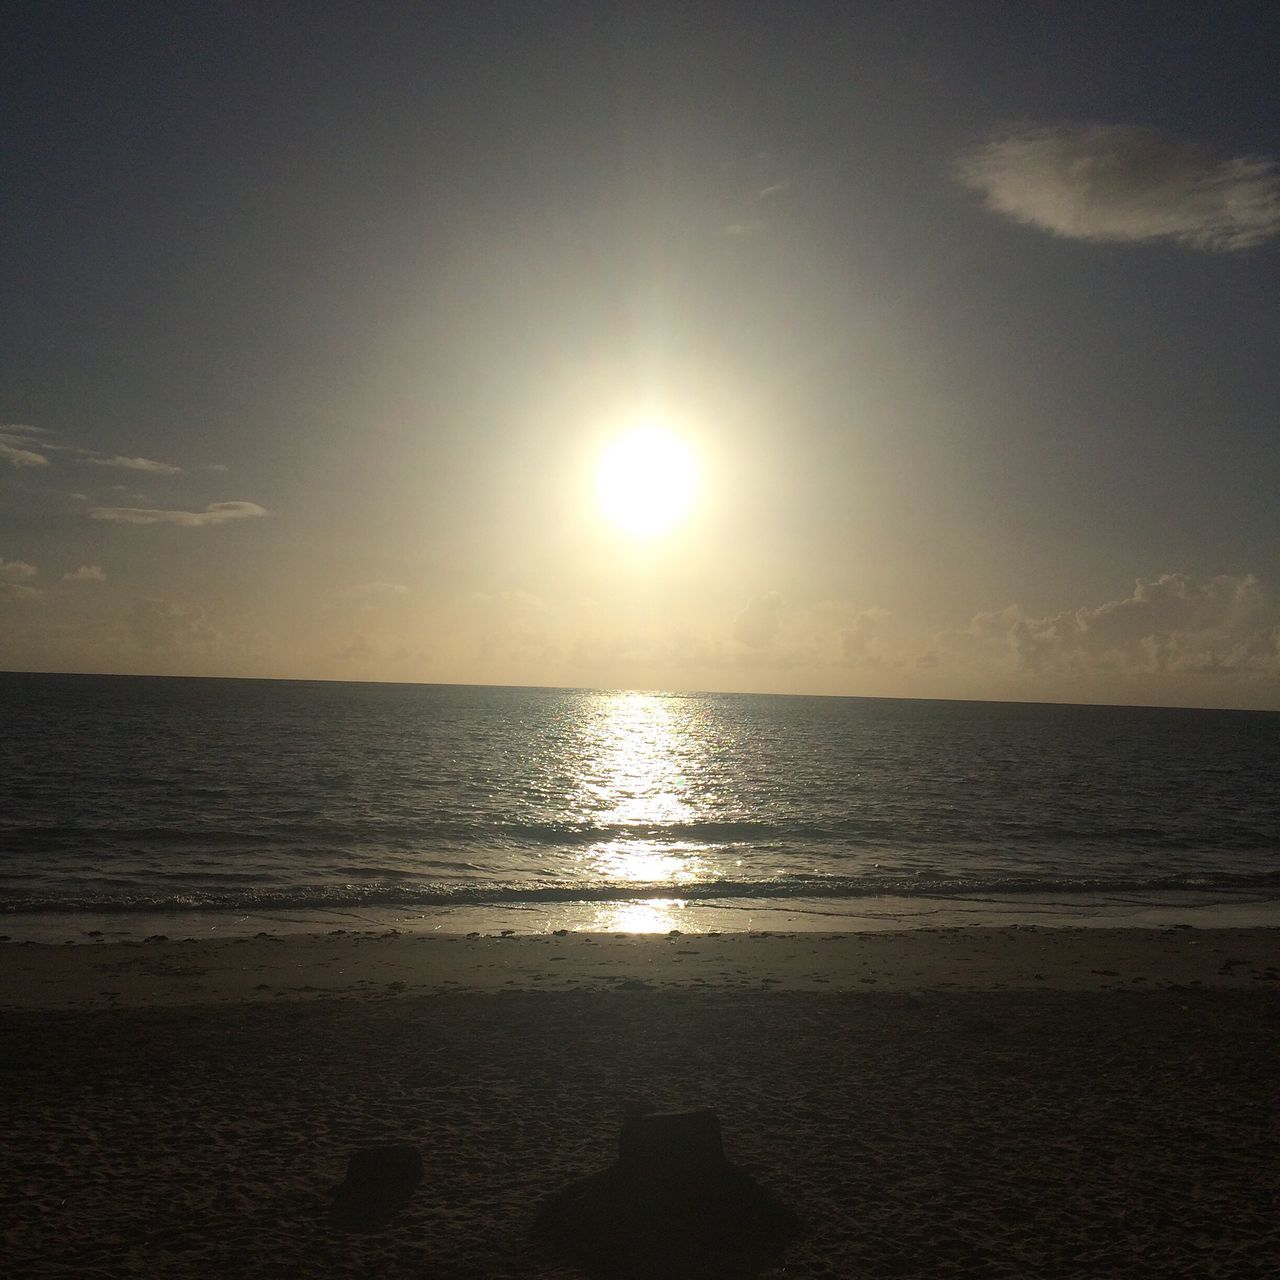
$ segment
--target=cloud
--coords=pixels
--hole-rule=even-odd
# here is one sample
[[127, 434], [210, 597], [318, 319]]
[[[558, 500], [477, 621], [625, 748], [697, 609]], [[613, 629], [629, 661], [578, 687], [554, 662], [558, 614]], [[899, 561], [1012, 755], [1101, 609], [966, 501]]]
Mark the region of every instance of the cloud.
[[206, 649], [216, 646], [222, 638], [208, 620], [203, 607], [153, 598], [135, 601], [128, 619], [129, 630], [136, 645], [141, 649], [150, 653], [192, 649]]
[[357, 635], [348, 643], [335, 651], [335, 657], [342, 662], [367, 662], [378, 657], [378, 649], [363, 635]]
[[709, 195], [717, 212], [719, 234], [731, 240], [747, 242], [785, 226], [811, 208], [829, 192], [846, 166], [845, 161], [822, 156], [802, 146], [778, 151], [763, 150], [729, 159], [721, 164], [715, 176], [707, 175], [714, 188]]
[[182, 475], [182, 468], [176, 465], [141, 457], [129, 457], [118, 455], [109, 457], [82, 450], [78, 460], [91, 465], [150, 473], [161, 475]]
[[374, 580], [343, 589], [328, 603], [328, 608], [343, 614], [358, 613], [365, 614], [386, 613], [388, 606], [403, 600], [411, 594], [410, 589], [401, 584], [384, 580]]
[[850, 666], [879, 666], [886, 663], [877, 643], [882, 623], [891, 616], [888, 611], [876, 605], [854, 615], [840, 633], [840, 644], [843, 661]]
[[106, 582], [106, 574], [100, 566], [94, 565], [82, 565], [78, 569], [64, 574], [62, 580], [66, 582], [78, 583], [95, 582]]
[[10, 465], [16, 467], [47, 466], [47, 458], [33, 451], [17, 447], [0, 438], [0, 459], [4, 459]]
[[1195, 248], [1223, 252], [1251, 248], [1280, 233], [1280, 169], [1273, 158], [1261, 156], [1223, 157], [1195, 142], [1169, 138], [1151, 129], [1130, 125], [1031, 127], [1000, 134], [962, 155], [955, 168], [961, 182], [984, 196], [987, 207], [1016, 221], [1068, 238], [1089, 241], [1136, 242], [1169, 240]]
[[41, 434], [36, 428], [15, 424], [0, 425], [0, 459], [15, 467], [39, 467], [48, 465], [47, 456], [35, 450], [42, 447]]
[[781, 181], [768, 184], [752, 193], [752, 202], [758, 203], [776, 198], [789, 190], [794, 184], [794, 179], [788, 178]]
[[750, 649], [767, 649], [776, 641], [781, 629], [781, 617], [782, 599], [778, 592], [770, 592], [752, 599], [736, 618], [734, 625], [734, 637]]
[[[108, 455], [96, 450], [60, 441], [55, 433], [41, 428], [16, 424], [2, 424], [0, 428], [0, 458], [15, 466], [44, 466], [49, 464], [49, 454], [63, 454], [80, 464], [166, 476], [183, 475], [183, 468], [175, 464], [138, 456]], [[226, 467], [212, 467], [208, 470], [226, 470]]]
[[39, 572], [34, 565], [21, 561], [7, 561], [0, 557], [0, 581], [11, 582], [21, 581], [34, 576]]
[[27, 584], [28, 580], [36, 576], [38, 572], [36, 567], [24, 561], [7, 561], [0, 557], [0, 599], [13, 599], [38, 595], [38, 589]]
[[89, 517], [96, 520], [137, 525], [170, 524], [188, 527], [201, 527], [246, 518], [267, 516], [268, 512], [258, 504], [242, 501], [210, 503], [202, 512], [124, 507], [96, 507], [90, 510]]
[[1033, 674], [1108, 672], [1122, 675], [1173, 673], [1220, 676], [1280, 675], [1280, 598], [1252, 575], [1195, 576], [1174, 572], [1151, 580], [1138, 580], [1131, 596], [1048, 616], [1032, 616], [1016, 605], [975, 616], [966, 630], [943, 638], [943, 647], [993, 665], [1010, 665]]

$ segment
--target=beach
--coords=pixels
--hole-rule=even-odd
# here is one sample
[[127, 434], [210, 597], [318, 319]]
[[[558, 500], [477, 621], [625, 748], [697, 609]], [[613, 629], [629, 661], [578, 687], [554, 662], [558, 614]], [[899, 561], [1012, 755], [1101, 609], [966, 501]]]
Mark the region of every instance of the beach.
[[[799, 1215], [801, 1232], [781, 1257], [739, 1260], [725, 1273], [797, 1276], [1273, 1276], [1280, 1267], [1275, 1067], [1280, 1041], [1280, 933], [1272, 929], [1087, 929], [995, 928], [840, 934], [409, 936], [378, 932], [0, 948], [3, 1068], [11, 1135], [3, 1153], [4, 1247], [11, 1275], [548, 1277], [581, 1274], [529, 1238], [534, 1212], [549, 1192], [612, 1161], [622, 1113], [638, 1100], [669, 1110], [711, 1106], [721, 1118], [726, 1154]], [[388, 1141], [414, 1144], [426, 1170], [408, 1203], [375, 1231], [347, 1231], [330, 1220], [330, 1194], [354, 1149]]]

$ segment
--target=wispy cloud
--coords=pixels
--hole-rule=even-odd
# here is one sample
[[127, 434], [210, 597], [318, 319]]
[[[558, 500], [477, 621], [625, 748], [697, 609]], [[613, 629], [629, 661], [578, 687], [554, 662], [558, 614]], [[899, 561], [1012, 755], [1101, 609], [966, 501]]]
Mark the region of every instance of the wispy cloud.
[[32, 427], [15, 424], [2, 424], [0, 428], [0, 459], [14, 467], [40, 467], [48, 465], [48, 459], [43, 452], [37, 451], [42, 447], [41, 432]]
[[78, 569], [65, 573], [61, 579], [65, 582], [76, 583], [101, 582], [106, 581], [106, 574], [100, 566], [94, 565], [82, 565]]
[[26, 562], [17, 560], [9, 561], [0, 556], [0, 599], [12, 599], [37, 595], [38, 589], [29, 585], [29, 580], [37, 575], [38, 571], [36, 567]]
[[1033, 127], [1003, 132], [963, 154], [957, 163], [959, 181], [984, 196], [987, 207], [1016, 221], [1063, 237], [1087, 241], [1136, 242], [1168, 240], [1199, 249], [1223, 252], [1251, 248], [1280, 233], [1280, 166], [1270, 156], [1220, 156], [1197, 142], [1170, 138], [1152, 129], [1129, 125]]
[[109, 457], [88, 451], [79, 451], [79, 460], [91, 465], [170, 476], [182, 474], [182, 468], [176, 465], [142, 457], [129, 457], [118, 455]]
[[168, 510], [128, 507], [95, 507], [89, 511], [90, 519], [136, 525], [169, 524], [187, 527], [199, 527], [220, 524], [239, 519], [267, 516], [268, 511], [256, 503], [240, 501], [210, 503], [203, 511]]
[[[77, 463], [160, 476], [175, 476], [184, 474], [184, 469], [176, 464], [140, 456], [112, 455], [61, 440], [55, 432], [27, 425], [13, 424], [0, 424], [0, 459], [14, 466], [47, 466], [51, 455], [60, 455]], [[211, 467], [207, 470], [226, 470], [226, 467]]]
[[717, 205], [721, 217], [719, 229], [721, 235], [740, 240], [767, 233], [776, 225], [781, 225], [800, 208], [818, 198], [843, 166], [842, 162], [819, 157], [800, 149], [780, 154], [766, 150], [724, 162], [717, 177], [721, 187]]
[[353, 588], [354, 593], [368, 597], [397, 597], [409, 594], [409, 588], [399, 583], [379, 580], [360, 584]]

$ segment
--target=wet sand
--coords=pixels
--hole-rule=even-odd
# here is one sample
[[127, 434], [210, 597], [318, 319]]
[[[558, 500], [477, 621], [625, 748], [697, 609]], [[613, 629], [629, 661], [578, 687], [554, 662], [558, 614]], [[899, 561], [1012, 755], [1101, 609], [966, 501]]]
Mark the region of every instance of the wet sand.
[[[1276, 1061], [1280, 1061], [1280, 936], [1275, 930], [990, 930], [863, 935], [447, 938], [341, 934], [241, 941], [0, 947], [0, 1070], [10, 1132], [0, 1157], [5, 1263], [12, 1275], [515, 1277], [578, 1274], [537, 1251], [527, 1229], [542, 1196], [611, 1161], [621, 1111], [640, 1097], [666, 1108], [712, 1106], [721, 1116], [727, 1153], [796, 1210], [804, 1227], [775, 1276], [1274, 1276], [1280, 1269]], [[330, 1223], [328, 1194], [354, 1148], [391, 1139], [416, 1144], [426, 1172], [407, 1207], [374, 1233], [350, 1233]]]

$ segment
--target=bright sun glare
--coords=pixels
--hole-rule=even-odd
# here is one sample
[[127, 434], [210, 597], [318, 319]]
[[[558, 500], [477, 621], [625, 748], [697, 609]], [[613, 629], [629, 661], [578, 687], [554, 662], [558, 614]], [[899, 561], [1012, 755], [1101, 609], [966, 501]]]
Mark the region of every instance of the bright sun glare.
[[689, 447], [673, 433], [657, 425], [643, 425], [632, 429], [611, 443], [603, 454], [597, 474], [597, 487], [602, 508], [608, 519], [623, 531], [639, 538], [651, 538], [667, 532], [685, 517], [692, 503], [698, 480], [697, 463]]

